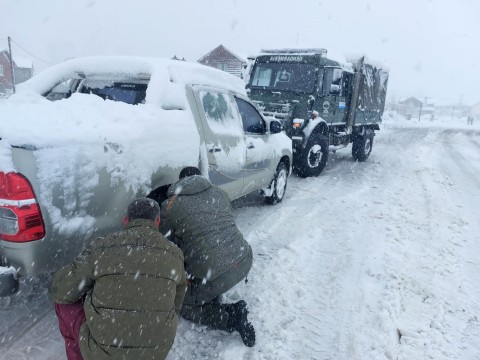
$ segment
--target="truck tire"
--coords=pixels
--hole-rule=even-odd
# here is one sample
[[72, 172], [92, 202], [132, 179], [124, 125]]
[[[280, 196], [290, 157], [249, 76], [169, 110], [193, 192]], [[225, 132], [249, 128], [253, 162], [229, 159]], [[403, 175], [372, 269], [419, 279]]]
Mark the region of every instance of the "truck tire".
[[273, 191], [271, 196], [265, 196], [265, 202], [272, 205], [280, 203], [284, 198], [287, 185], [288, 173], [287, 165], [282, 161], [278, 164], [272, 183]]
[[320, 133], [316, 133], [309, 138], [305, 147], [299, 155], [295, 159], [294, 164], [294, 168], [297, 175], [304, 178], [306, 177], [317, 176], [323, 171], [327, 163], [329, 150], [328, 141], [326, 137]]
[[374, 134], [372, 130], [366, 130], [363, 135], [357, 135], [354, 139], [352, 147], [352, 156], [356, 161], [363, 162], [367, 160], [372, 150], [373, 144], [373, 140]]

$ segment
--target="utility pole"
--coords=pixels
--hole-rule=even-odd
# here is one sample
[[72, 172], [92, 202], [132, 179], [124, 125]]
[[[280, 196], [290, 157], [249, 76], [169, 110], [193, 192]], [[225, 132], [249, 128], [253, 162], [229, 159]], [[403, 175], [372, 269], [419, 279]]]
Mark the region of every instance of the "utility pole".
[[11, 74], [12, 84], [12, 88], [14, 95], [16, 91], [15, 86], [15, 79], [14, 68], [14, 64], [12, 56], [11, 43], [11, 38], [12, 37], [8, 36], [9, 58]]

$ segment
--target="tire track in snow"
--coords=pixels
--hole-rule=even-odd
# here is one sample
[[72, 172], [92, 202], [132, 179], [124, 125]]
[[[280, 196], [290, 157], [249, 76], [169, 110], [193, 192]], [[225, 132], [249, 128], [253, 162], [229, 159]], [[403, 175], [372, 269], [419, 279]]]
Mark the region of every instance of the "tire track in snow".
[[[463, 258], [458, 249], [463, 220], [453, 209], [445, 208], [444, 204], [456, 203], [451, 198], [457, 192], [451, 181], [451, 167], [448, 163], [454, 159], [452, 152], [444, 151], [444, 130], [418, 130], [419, 133], [428, 133], [425, 138], [417, 137], [411, 139], [411, 147], [405, 150], [398, 164], [400, 169], [404, 168], [411, 171], [404, 176], [391, 178], [390, 189], [383, 194], [384, 199], [392, 203], [382, 210], [390, 212], [391, 222], [385, 221], [389, 235], [394, 240], [388, 242], [391, 250], [384, 254], [385, 259], [383, 267], [369, 269], [369, 275], [372, 279], [372, 285], [376, 282], [385, 283], [386, 287], [380, 294], [380, 300], [370, 309], [379, 311], [378, 324], [381, 330], [375, 340], [374, 323], [365, 325], [372, 334], [372, 341], [370, 346], [365, 347], [364, 359], [384, 358], [395, 359], [427, 358], [444, 359], [457, 358], [458, 354], [455, 343], [462, 343], [458, 338], [458, 329], [451, 325], [464, 321], [458, 301], [461, 293], [456, 286], [456, 277], [462, 275], [458, 263]], [[381, 234], [383, 224], [378, 223], [378, 233]], [[407, 194], [418, 195], [413, 198]], [[402, 177], [406, 181], [402, 185]]]

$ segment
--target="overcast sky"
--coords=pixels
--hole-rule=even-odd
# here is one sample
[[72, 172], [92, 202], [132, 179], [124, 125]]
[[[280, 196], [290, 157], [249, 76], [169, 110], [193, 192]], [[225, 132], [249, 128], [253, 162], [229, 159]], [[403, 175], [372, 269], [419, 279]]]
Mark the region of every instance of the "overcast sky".
[[[390, 70], [389, 98], [410, 96], [427, 97], [437, 102], [474, 103], [480, 101], [480, 0], [242, 0], [0, 0], [0, 48], [7, 48], [6, 36], [12, 36], [14, 55], [32, 58], [37, 71], [72, 57], [95, 55], [132, 55], [170, 57], [177, 55], [193, 62], [220, 44], [241, 55], [253, 54], [262, 48], [301, 46], [321, 47], [338, 54], [364, 54], [387, 65]], [[24, 49], [38, 58], [31, 57]]]

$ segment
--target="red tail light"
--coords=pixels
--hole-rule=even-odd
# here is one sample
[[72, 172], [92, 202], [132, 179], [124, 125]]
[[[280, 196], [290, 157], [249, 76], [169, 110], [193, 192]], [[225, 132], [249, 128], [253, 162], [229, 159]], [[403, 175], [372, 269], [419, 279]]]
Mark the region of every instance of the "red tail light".
[[22, 175], [18, 173], [6, 173], [0, 172], [0, 239], [15, 242], [27, 242], [42, 239], [45, 235], [45, 227], [40, 209], [36, 201], [33, 189], [29, 181]]

